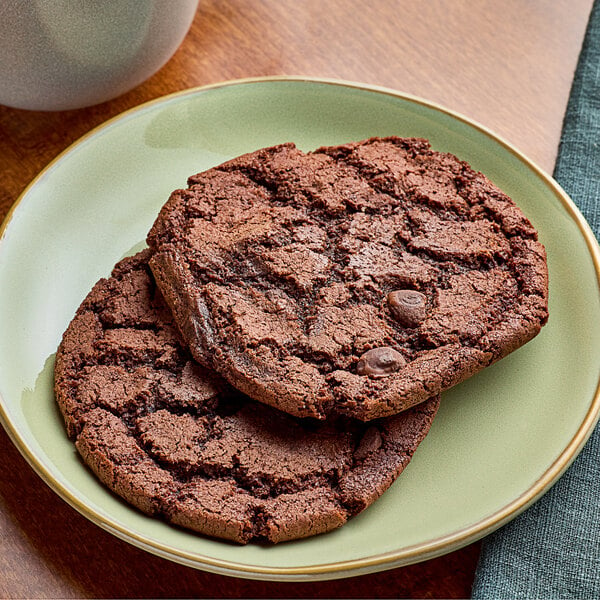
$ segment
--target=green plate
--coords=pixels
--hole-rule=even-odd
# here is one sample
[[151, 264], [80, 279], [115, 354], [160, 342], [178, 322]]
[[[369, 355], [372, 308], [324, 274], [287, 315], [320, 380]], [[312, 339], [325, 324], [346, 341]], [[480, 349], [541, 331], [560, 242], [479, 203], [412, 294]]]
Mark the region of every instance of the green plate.
[[[544, 493], [567, 467], [587, 439], [599, 415], [600, 297], [599, 291], [600, 251], [586, 223], [560, 186], [516, 150], [483, 127], [429, 102], [388, 90], [341, 82], [282, 78], [228, 82], [172, 95], [131, 110], [88, 134], [47, 167], [28, 188], [3, 226], [0, 250], [0, 388], [2, 421], [13, 441], [47, 484], [93, 522], [141, 548], [190, 566], [237, 576], [278, 580], [311, 580], [350, 576], [404, 565], [457, 549], [502, 525]], [[139, 513], [104, 488], [83, 465], [66, 435], [52, 395], [53, 357], [62, 334], [81, 301], [98, 278], [108, 275], [117, 260], [143, 247], [145, 235], [171, 190], [185, 185], [186, 177], [244, 152], [290, 140], [303, 149], [388, 134], [429, 137], [435, 149], [453, 152], [486, 174], [515, 200], [539, 230], [548, 251], [550, 278], [550, 320], [537, 339], [444, 395], [438, 418], [406, 471], [375, 504], [335, 532], [275, 546], [237, 546], [186, 532]]]

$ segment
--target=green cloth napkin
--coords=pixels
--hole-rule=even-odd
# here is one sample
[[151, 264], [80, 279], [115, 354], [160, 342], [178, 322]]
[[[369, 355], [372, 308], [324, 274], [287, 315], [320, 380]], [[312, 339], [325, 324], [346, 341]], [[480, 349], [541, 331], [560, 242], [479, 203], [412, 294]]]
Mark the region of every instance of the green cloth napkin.
[[[563, 598], [600, 599], [600, 427], [596, 427], [590, 439], [571, 467], [546, 495], [516, 519], [484, 540], [471, 596], [476, 599]], [[590, 224], [596, 236], [600, 239], [600, 0], [596, 0], [593, 7], [567, 108], [554, 176], [577, 205]]]

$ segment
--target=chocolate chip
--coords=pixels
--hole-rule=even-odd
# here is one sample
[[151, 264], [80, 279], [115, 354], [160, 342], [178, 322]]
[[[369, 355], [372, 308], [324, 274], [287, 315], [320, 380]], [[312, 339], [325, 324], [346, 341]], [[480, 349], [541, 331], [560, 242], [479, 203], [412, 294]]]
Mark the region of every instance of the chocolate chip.
[[411, 328], [417, 327], [426, 317], [426, 313], [427, 299], [425, 295], [415, 290], [397, 290], [388, 294], [387, 300], [390, 311], [392, 315], [401, 325]]
[[354, 453], [354, 457], [359, 460], [363, 460], [364, 458], [380, 449], [383, 443], [383, 440], [381, 434], [377, 428], [371, 425], [365, 432]]
[[391, 347], [378, 347], [365, 352], [360, 358], [357, 364], [357, 372], [361, 375], [366, 375], [375, 378], [385, 377], [401, 368], [406, 362], [403, 356]]

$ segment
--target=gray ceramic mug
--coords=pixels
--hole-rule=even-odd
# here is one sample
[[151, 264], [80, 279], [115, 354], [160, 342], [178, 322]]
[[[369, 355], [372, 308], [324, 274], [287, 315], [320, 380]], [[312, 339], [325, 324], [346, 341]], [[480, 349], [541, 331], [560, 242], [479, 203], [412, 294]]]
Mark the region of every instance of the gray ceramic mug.
[[0, 0], [0, 104], [35, 110], [65, 110], [97, 104], [122, 94], [143, 82], [163, 66], [178, 48], [190, 27], [198, 4], [198, 0]]

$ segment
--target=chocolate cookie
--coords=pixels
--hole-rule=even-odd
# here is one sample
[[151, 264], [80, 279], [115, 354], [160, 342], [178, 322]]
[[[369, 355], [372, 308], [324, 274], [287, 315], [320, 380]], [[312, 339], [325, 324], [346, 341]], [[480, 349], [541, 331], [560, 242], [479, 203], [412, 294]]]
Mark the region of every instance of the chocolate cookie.
[[175, 191], [163, 208], [147, 239], [152, 250], [151, 269], [193, 354], [250, 396], [294, 415], [321, 418], [333, 414], [344, 414], [366, 420], [398, 413], [450, 387], [511, 352], [535, 336], [547, 319], [548, 279], [545, 252], [532, 225], [510, 199], [481, 174], [453, 155], [436, 152], [422, 139], [376, 138], [304, 154], [291, 143], [256, 151], [189, 178], [189, 189]]
[[169, 311], [156, 288], [147, 263], [149, 254], [145, 251], [116, 265], [111, 277], [100, 281], [88, 295], [65, 333], [55, 360], [55, 393], [69, 433], [84, 460], [106, 486], [143, 511], [204, 534], [245, 543], [252, 540], [278, 542], [325, 532], [338, 527], [373, 502], [400, 474], [429, 429], [439, 404], [436, 397], [405, 413], [368, 424], [344, 417], [327, 422], [295, 418], [252, 400], [233, 389], [217, 375], [195, 363], [178, 336]]

